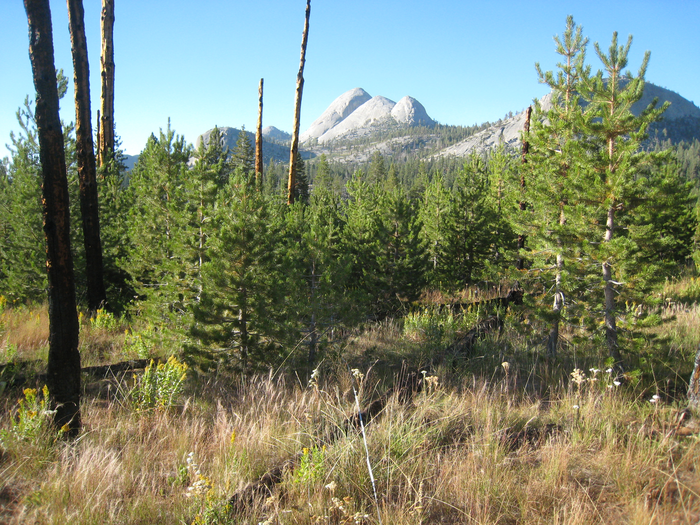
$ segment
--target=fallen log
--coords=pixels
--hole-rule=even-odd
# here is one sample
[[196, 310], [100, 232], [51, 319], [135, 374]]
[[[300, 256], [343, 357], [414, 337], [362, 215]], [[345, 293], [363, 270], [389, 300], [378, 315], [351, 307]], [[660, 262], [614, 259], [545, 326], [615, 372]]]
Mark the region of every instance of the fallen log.
[[[4, 383], [6, 388], [12, 388], [24, 385], [31, 382], [38, 383], [46, 383], [48, 375], [44, 372], [40, 373], [33, 373], [32, 370], [45, 369], [45, 362], [34, 360], [32, 361], [20, 361], [12, 362], [0, 365], [0, 382]], [[121, 373], [144, 368], [149, 365], [151, 359], [138, 359], [125, 361], [113, 364], [87, 367], [81, 368], [81, 372], [90, 376], [96, 379], [102, 379], [114, 376]]]

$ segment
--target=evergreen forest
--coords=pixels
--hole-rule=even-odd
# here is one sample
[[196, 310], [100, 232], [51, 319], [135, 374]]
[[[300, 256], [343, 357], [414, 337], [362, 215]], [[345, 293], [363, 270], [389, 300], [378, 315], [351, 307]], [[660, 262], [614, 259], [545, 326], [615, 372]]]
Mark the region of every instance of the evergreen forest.
[[[535, 523], [691, 522], [700, 518], [700, 488], [692, 473], [698, 468], [697, 390], [698, 306], [700, 143], [649, 136], [668, 106], [654, 102], [637, 116], [629, 109], [642, 95], [649, 55], [632, 70], [627, 58], [632, 39], [591, 46], [571, 17], [557, 39], [558, 69], [536, 72], [553, 93], [550, 109], [534, 103], [518, 151], [506, 146], [464, 158], [373, 154], [367, 163], [338, 164], [323, 156], [297, 160], [293, 204], [288, 204], [287, 165], [273, 160], [257, 173], [254, 139], [243, 129], [234, 148], [225, 147], [217, 129], [197, 149], [168, 122], [150, 136], [133, 168], [127, 171], [119, 143], [97, 170], [100, 231], [106, 300], [96, 309], [90, 306], [75, 124], [62, 122], [70, 211], [70, 241], [80, 326], [83, 431], [73, 443], [45, 421], [50, 392], [44, 391], [47, 353], [47, 251], [42, 222], [42, 171], [35, 102], [28, 96], [17, 112], [17, 131], [10, 136], [11, 155], [0, 164], [0, 472], [0, 520], [91, 523]], [[64, 105], [68, 79], [57, 71], [58, 94]], [[454, 142], [480, 128], [452, 130]], [[144, 461], [153, 466], [153, 474], [133, 474]], [[99, 505], [88, 504], [91, 483]], [[109, 488], [95, 481], [109, 476]]]

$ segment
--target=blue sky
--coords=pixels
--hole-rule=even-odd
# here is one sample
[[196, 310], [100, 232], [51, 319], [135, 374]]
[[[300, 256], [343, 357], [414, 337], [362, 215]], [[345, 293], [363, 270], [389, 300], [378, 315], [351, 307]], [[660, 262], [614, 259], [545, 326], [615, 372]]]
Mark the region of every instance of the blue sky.
[[[607, 50], [614, 30], [624, 43], [629, 33], [634, 35], [629, 67], [636, 72], [647, 49], [653, 52], [646, 79], [674, 91], [700, 106], [700, 3], [696, 0], [634, 1], [620, 0], [573, 2], [534, 0], [481, 2], [458, 0], [383, 0], [312, 0], [301, 126], [303, 132], [339, 94], [356, 87], [397, 101], [407, 94], [421, 101], [432, 118], [444, 124], [469, 125], [503, 117], [509, 111], [519, 111], [546, 91], [538, 82], [533, 63], [540, 62], [544, 69], [554, 69], [557, 60], [552, 37], [563, 32], [566, 16], [571, 13], [593, 44], [596, 40]], [[166, 127], [169, 117], [173, 128], [190, 142], [215, 125], [254, 128], [257, 118], [257, 90], [260, 77], [265, 79], [264, 123], [289, 132], [292, 127], [294, 97], [306, 0], [196, 0], [116, 0], [115, 45], [116, 82], [115, 109], [117, 132], [127, 153], [138, 154], [150, 134]], [[29, 57], [26, 15], [20, 0], [0, 0], [0, 157], [6, 157], [10, 131], [19, 129], [14, 115], [26, 96], [34, 94]], [[73, 122], [72, 63], [65, 1], [51, 0], [56, 64], [70, 76], [70, 90], [62, 105], [62, 119]], [[92, 111], [94, 116], [99, 105], [100, 0], [84, 0], [91, 72]], [[600, 65], [591, 44], [587, 60], [596, 70]]]

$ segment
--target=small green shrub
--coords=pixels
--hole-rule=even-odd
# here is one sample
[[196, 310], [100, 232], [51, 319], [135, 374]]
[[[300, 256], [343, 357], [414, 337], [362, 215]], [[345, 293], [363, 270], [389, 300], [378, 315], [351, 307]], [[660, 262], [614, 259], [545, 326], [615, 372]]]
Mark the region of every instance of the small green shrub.
[[149, 326], [146, 330], [134, 332], [127, 330], [125, 332], [125, 337], [123, 349], [124, 353], [128, 355], [135, 355], [141, 359], [145, 359], [152, 355], [155, 344], [152, 343], [153, 332], [153, 328]]
[[468, 330], [478, 321], [478, 312], [467, 311], [456, 314], [450, 311], [444, 311], [434, 308], [424, 308], [423, 310], [410, 313], [404, 318], [404, 334], [407, 338], [430, 345], [440, 345], [454, 341], [457, 334]]
[[299, 466], [294, 473], [294, 482], [298, 483], [305, 482], [314, 482], [323, 478], [324, 474], [324, 463], [326, 451], [326, 446], [324, 445], [321, 447], [303, 448]]
[[28, 388], [23, 391], [24, 397], [19, 399], [15, 417], [10, 418], [10, 428], [0, 431], [0, 446], [6, 450], [12, 442], [25, 442], [36, 443], [49, 432], [52, 418], [55, 413], [54, 409], [49, 411], [49, 394], [48, 387], [44, 386], [40, 392], [32, 388]]
[[161, 409], [173, 406], [181, 393], [188, 368], [187, 364], [180, 362], [176, 357], [172, 356], [166, 362], [157, 364], [152, 360], [131, 394], [134, 403], [138, 409]]
[[95, 317], [91, 318], [90, 321], [92, 328], [101, 329], [108, 331], [112, 331], [118, 328], [118, 327], [121, 322], [121, 320], [117, 318], [111, 313], [103, 309], [98, 309], [96, 313]]
[[16, 344], [11, 343], [7, 342], [3, 351], [3, 356], [1, 359], [6, 363], [13, 363], [18, 354], [18, 349]]

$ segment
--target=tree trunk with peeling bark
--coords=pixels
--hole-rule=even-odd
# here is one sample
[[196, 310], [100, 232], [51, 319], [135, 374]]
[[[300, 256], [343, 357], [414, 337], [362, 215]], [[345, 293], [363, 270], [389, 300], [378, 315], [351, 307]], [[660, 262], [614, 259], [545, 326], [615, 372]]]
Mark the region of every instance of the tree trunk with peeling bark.
[[66, 164], [62, 128], [59, 115], [59, 102], [55, 69], [50, 7], [48, 0], [24, 0], [29, 28], [29, 50], [36, 93], [36, 103], [35, 116], [39, 140], [42, 177], [43, 224], [47, 254], [49, 329], [48, 383], [52, 408], [56, 410], [53, 423], [59, 428], [66, 427], [72, 435], [77, 434], [81, 425], [80, 410], [80, 354], [78, 350], [79, 332], [70, 237], [69, 201]]
[[296, 182], [296, 170], [298, 154], [299, 136], [301, 104], [304, 80], [303, 75], [303, 71], [305, 63], [305, 57], [307, 45], [310, 13], [310, 0], [307, 0], [305, 16], [305, 22], [302, 39], [300, 63], [299, 71], [297, 77], [294, 124], [290, 152], [289, 178], [288, 181], [288, 204], [293, 204], [295, 198]]
[[101, 29], [102, 41], [101, 64], [101, 85], [102, 89], [101, 106], [101, 140], [98, 146], [99, 152], [100, 166], [106, 165], [112, 158], [115, 145], [114, 130], [114, 85], [115, 71], [113, 42], [114, 16], [114, 0], [102, 0]]
[[86, 262], [87, 292], [88, 309], [93, 313], [106, 304], [106, 293], [103, 276], [103, 266], [99, 219], [98, 196], [96, 176], [96, 162], [92, 135], [89, 78], [89, 66], [84, 21], [84, 12], [82, 0], [67, 0], [74, 71], [75, 101], [76, 109], [76, 153], [78, 168], [81, 211]]
[[259, 108], [256, 134], [255, 155], [255, 163], [256, 181], [258, 188], [262, 188], [263, 178], [263, 144], [262, 146], [263, 138], [262, 133], [263, 111], [263, 80], [261, 77], [259, 84]]

